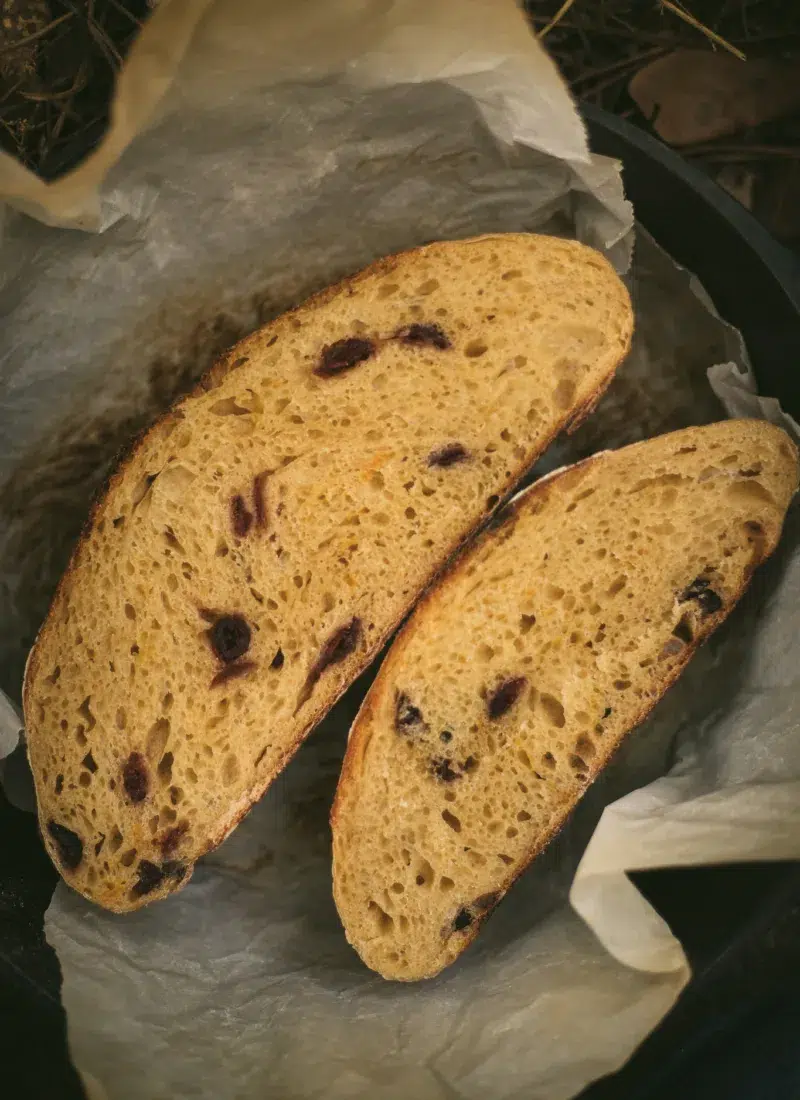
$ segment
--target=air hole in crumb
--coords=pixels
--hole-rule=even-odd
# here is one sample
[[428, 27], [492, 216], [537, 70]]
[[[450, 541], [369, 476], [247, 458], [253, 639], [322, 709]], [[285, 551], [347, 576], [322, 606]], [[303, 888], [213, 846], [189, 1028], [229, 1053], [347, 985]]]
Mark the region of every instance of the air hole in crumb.
[[233, 754], [228, 754], [223, 761], [221, 776], [223, 786], [230, 786], [235, 783], [239, 775], [239, 763], [237, 757]]
[[559, 409], [564, 410], [568, 409], [573, 403], [576, 391], [576, 385], [574, 381], [570, 379], [561, 379], [558, 383], [553, 392], [553, 398], [556, 405]]
[[417, 886], [430, 886], [434, 878], [434, 872], [432, 867], [427, 860], [420, 858], [418, 864], [415, 879]]
[[147, 736], [146, 749], [146, 755], [152, 762], [162, 759], [170, 733], [171, 727], [170, 720], [163, 717], [157, 720], [151, 728]]
[[619, 575], [608, 588], [607, 593], [609, 596], [613, 596], [619, 593], [625, 586], [627, 582], [627, 575]]
[[375, 922], [379, 935], [386, 935], [390, 933], [394, 923], [392, 917], [374, 901], [370, 900], [367, 907]]
[[162, 785], [166, 786], [171, 782], [172, 776], [172, 767], [174, 759], [172, 752], [167, 752], [162, 757], [158, 765], [157, 771], [159, 779]]
[[586, 735], [582, 735], [577, 739], [576, 746], [576, 750], [579, 755], [586, 759], [590, 759], [596, 755], [596, 749], [594, 743]]
[[132, 621], [136, 621], [136, 611], [132, 604], [126, 601], [124, 608], [126, 618]]
[[125, 852], [120, 858], [121, 864], [126, 867], [130, 867], [136, 859], [137, 851], [134, 847]]
[[750, 481], [735, 481], [727, 490], [727, 496], [736, 500], [748, 502], [753, 501], [763, 502], [775, 505], [775, 501], [773, 495], [762, 485], [757, 481], [748, 480]]
[[546, 716], [550, 723], [557, 728], [563, 728], [565, 724], [565, 713], [563, 705], [560, 700], [548, 693], [543, 693], [540, 697], [540, 702]]
[[464, 350], [464, 354], [470, 358], [475, 358], [480, 357], [488, 351], [488, 346], [482, 339], [473, 339], [467, 343]]
[[525, 614], [523, 613], [520, 618], [519, 630], [522, 635], [527, 634], [536, 622], [536, 618], [535, 614]]
[[453, 889], [455, 885], [454, 881], [447, 876], [442, 876], [439, 882], [439, 887], [443, 892], [447, 892]]

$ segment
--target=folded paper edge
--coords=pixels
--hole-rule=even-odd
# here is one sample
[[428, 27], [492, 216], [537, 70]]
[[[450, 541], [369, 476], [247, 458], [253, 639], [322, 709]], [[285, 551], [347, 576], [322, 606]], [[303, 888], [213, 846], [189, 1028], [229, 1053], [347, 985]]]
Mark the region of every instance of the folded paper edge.
[[99, 222], [99, 204], [97, 190], [105, 177], [139, 131], [143, 128], [168, 89], [192, 39], [195, 30], [211, 0], [163, 0], [150, 17], [135, 41], [117, 78], [108, 131], [100, 145], [75, 169], [54, 182], [46, 182], [7, 153], [0, 153], [0, 200], [47, 225], [83, 229], [96, 229]]

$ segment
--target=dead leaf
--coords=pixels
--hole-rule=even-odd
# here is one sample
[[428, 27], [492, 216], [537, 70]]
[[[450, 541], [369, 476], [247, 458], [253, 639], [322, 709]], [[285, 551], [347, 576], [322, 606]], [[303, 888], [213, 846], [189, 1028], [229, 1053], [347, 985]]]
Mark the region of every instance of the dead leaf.
[[707, 141], [778, 117], [800, 107], [800, 62], [768, 59], [741, 61], [730, 55], [701, 50], [677, 50], [644, 66], [630, 81], [629, 90], [631, 96], [662, 139], [671, 144], [684, 145]]

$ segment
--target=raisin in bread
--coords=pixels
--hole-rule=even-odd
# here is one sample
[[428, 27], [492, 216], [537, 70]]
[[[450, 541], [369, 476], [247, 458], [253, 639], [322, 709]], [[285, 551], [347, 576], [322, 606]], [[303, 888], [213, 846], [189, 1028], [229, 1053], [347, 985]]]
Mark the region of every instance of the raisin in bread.
[[458, 956], [519, 874], [553, 837], [626, 734], [642, 720], [683, 669], [695, 649], [729, 614], [757, 565], [774, 550], [798, 476], [796, 448], [782, 430], [764, 422], [739, 420], [681, 431], [595, 457], [538, 482], [503, 510], [501, 525], [483, 534], [420, 605], [389, 652], [352, 728], [332, 814], [335, 898], [348, 939], [368, 965], [388, 979], [413, 980], [434, 975]]
[[29, 660], [24, 691], [27, 738], [45, 844], [70, 885], [113, 911], [137, 908], [184, 883], [196, 859], [224, 839], [350, 682], [364, 669], [449, 555], [493, 509], [562, 427], [585, 414], [606, 388], [629, 345], [633, 320], [626, 290], [602, 256], [575, 242], [517, 233], [433, 245], [380, 262], [269, 325], [233, 349], [194, 393], [174, 407], [131, 451], [93, 512]]

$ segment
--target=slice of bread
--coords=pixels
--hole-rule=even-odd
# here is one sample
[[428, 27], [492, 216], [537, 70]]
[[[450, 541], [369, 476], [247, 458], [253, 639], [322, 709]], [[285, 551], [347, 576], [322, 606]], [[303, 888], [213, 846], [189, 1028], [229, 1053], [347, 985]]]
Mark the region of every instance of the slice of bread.
[[536, 483], [501, 512], [502, 524], [482, 535], [422, 602], [391, 649], [354, 723], [332, 813], [335, 898], [348, 938], [367, 965], [389, 979], [410, 980], [433, 976], [454, 960], [476, 935], [479, 926], [531, 860], [548, 844], [628, 732], [639, 724], [681, 672], [698, 645], [723, 621], [739, 598], [756, 566], [774, 550], [798, 478], [797, 451], [785, 432], [765, 422], [738, 420], [685, 430], [594, 457]]
[[602, 395], [629, 346], [633, 319], [626, 290], [602, 256], [572, 241], [516, 233], [433, 245], [382, 261], [274, 322], [234, 348], [206, 379], [136, 444], [97, 504], [29, 659], [24, 690], [27, 738], [45, 844], [70, 885], [113, 911], [134, 909], [179, 887], [198, 857], [222, 841], [337, 698], [370, 661], [444, 562], [498, 504], [562, 427], [582, 417]]

